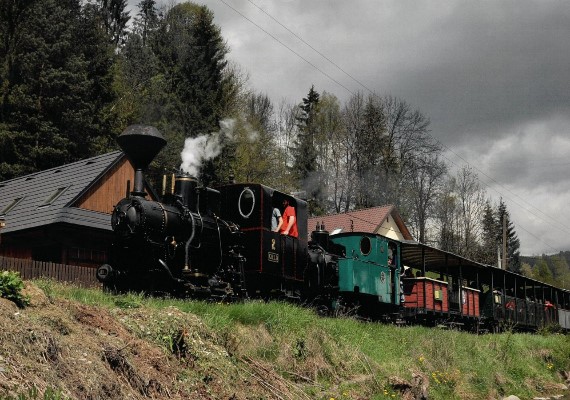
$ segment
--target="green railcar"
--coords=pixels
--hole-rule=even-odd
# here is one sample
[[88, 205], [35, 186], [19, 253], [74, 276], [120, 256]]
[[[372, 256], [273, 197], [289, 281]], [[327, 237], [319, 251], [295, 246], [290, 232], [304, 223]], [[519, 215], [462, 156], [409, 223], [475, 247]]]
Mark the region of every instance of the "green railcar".
[[339, 295], [342, 299], [374, 312], [383, 313], [394, 311], [400, 304], [401, 289], [400, 284], [400, 248], [399, 243], [383, 236], [367, 233], [360, 233], [352, 232], [338, 234], [330, 236], [330, 241], [338, 247], [342, 248], [342, 255], [338, 260], [338, 279]]

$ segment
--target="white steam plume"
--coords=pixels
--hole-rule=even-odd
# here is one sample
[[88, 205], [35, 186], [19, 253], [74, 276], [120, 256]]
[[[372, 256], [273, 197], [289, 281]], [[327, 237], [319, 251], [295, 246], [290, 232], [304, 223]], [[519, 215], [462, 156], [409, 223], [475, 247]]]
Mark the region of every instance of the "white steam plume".
[[222, 140], [224, 137], [230, 139], [233, 137], [233, 131], [235, 124], [235, 119], [225, 119], [220, 122], [220, 130], [207, 135], [202, 135], [195, 138], [186, 138], [184, 148], [181, 153], [182, 163], [180, 167], [182, 171], [191, 175], [197, 177], [202, 163], [219, 155], [222, 149]]

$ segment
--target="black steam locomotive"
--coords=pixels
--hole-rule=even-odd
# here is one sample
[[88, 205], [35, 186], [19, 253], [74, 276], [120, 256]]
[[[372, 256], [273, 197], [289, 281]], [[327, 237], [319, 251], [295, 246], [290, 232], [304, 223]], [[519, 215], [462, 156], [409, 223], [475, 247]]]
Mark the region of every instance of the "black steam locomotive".
[[[110, 252], [110, 263], [100, 266], [97, 271], [97, 278], [108, 288], [121, 291], [130, 290], [150, 292], [163, 292], [179, 296], [234, 298], [250, 296], [285, 296], [299, 299], [304, 290], [311, 288], [304, 282], [323, 284], [325, 275], [335, 275], [335, 265], [319, 246], [308, 246], [307, 233], [307, 205], [304, 201], [260, 184], [230, 184], [218, 188], [198, 187], [196, 178], [182, 172], [175, 176], [174, 190], [159, 201], [148, 200], [144, 188], [143, 171], [166, 143], [160, 133], [153, 127], [136, 125], [128, 128], [117, 138], [119, 144], [135, 168], [134, 190], [116, 205], [112, 214], [112, 227], [115, 233], [115, 239]], [[296, 209], [299, 238], [277, 234], [270, 229], [273, 208], [282, 202], [285, 198]], [[307, 268], [307, 254], [312, 268]], [[308, 273], [317, 268], [319, 273]]]
[[[326, 310], [355, 309], [365, 318], [384, 319], [396, 322], [462, 326], [471, 330], [500, 330], [502, 326], [514, 326], [530, 331], [551, 323], [570, 331], [570, 292], [517, 274], [477, 262], [416, 242], [399, 241], [378, 234], [351, 232], [330, 235], [319, 225], [308, 240], [306, 202], [260, 184], [230, 184], [215, 188], [199, 187], [195, 178], [184, 173], [176, 174], [172, 192], [164, 195], [162, 201], [148, 200], [145, 191], [143, 172], [166, 143], [156, 128], [136, 125], [128, 128], [118, 138], [119, 144], [135, 168], [134, 190], [116, 205], [112, 214], [112, 227], [115, 233], [109, 263], [98, 268], [97, 276], [106, 288], [121, 291], [139, 291], [168, 294], [183, 297], [201, 297], [223, 299], [254, 297], [278, 297], [305, 301]], [[286, 199], [296, 209], [298, 238], [274, 233], [271, 228], [272, 210]]]

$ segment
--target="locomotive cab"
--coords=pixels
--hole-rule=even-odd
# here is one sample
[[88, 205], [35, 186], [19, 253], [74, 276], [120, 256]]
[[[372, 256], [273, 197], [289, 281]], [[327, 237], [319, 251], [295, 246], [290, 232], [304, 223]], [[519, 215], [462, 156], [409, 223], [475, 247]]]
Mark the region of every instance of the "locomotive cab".
[[[307, 203], [303, 200], [260, 184], [250, 184], [233, 184], [219, 187], [221, 202], [221, 218], [232, 221], [239, 225], [244, 235], [244, 241], [249, 245], [243, 250], [246, 260], [244, 269], [246, 276], [250, 276], [248, 290], [249, 294], [269, 295], [267, 287], [290, 296], [297, 296], [303, 281], [303, 276], [307, 261]], [[275, 207], [279, 208], [283, 215], [282, 203], [285, 198], [295, 210], [298, 238], [272, 231], [271, 218]]]

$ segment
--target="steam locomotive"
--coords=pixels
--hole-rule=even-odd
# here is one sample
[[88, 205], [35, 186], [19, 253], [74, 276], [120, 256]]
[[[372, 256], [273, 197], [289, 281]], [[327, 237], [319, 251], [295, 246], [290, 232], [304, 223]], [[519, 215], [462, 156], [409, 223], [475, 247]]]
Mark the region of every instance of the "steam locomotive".
[[[303, 200], [260, 184], [244, 183], [223, 185], [215, 189], [199, 186], [196, 178], [182, 172], [175, 176], [172, 193], [166, 193], [161, 201], [148, 200], [145, 190], [143, 172], [167, 142], [154, 127], [132, 125], [116, 139], [135, 168], [134, 190], [116, 205], [112, 214], [112, 226], [115, 237], [110, 253], [110, 261], [97, 269], [97, 277], [104, 287], [112, 290], [163, 293], [183, 297], [200, 297], [220, 299], [244, 299], [250, 297], [285, 298], [312, 304], [325, 311], [357, 310], [358, 314], [367, 318], [388, 320], [394, 322], [463, 327], [472, 330], [498, 330], [505, 326], [515, 326], [529, 331], [551, 324], [570, 331], [570, 292], [507, 271], [483, 264], [416, 242], [400, 241], [372, 233], [347, 232], [330, 235], [320, 223], [309, 237], [307, 226], [307, 203]], [[272, 210], [285, 199], [296, 209], [298, 239], [271, 231]]]
[[[334, 281], [336, 266], [330, 255], [324, 253], [323, 249], [313, 244], [309, 246], [307, 238], [307, 203], [302, 200], [259, 184], [230, 184], [218, 188], [198, 187], [196, 178], [182, 172], [175, 176], [174, 190], [159, 201], [148, 200], [144, 188], [144, 170], [167, 142], [154, 127], [135, 125], [126, 129], [117, 139], [119, 144], [135, 168], [134, 188], [129, 197], [122, 199], [115, 207], [112, 214], [112, 226], [115, 236], [110, 253], [110, 262], [97, 268], [97, 278], [109, 289], [167, 293], [178, 296], [199, 296], [229, 299], [253, 296], [281, 296], [300, 299], [303, 291], [310, 292], [315, 286]], [[285, 199], [296, 209], [299, 238], [281, 235], [270, 230], [272, 210]], [[310, 261], [311, 269], [307, 264], [307, 254]]]

